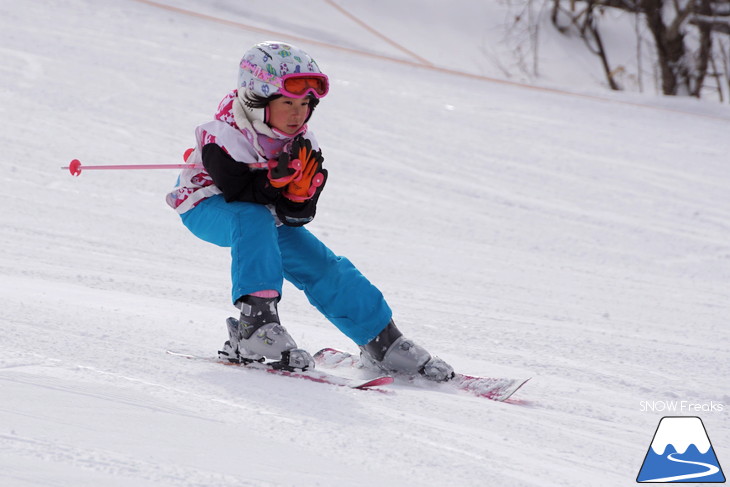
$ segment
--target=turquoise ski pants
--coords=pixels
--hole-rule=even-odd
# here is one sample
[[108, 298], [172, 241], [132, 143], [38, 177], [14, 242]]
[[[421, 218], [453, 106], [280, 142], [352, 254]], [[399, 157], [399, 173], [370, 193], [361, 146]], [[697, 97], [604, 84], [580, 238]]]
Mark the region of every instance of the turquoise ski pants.
[[275, 219], [267, 207], [259, 204], [242, 202], [226, 202], [220, 194], [204, 200], [192, 209], [181, 215], [184, 225], [195, 235], [201, 239], [219, 246], [231, 248], [232, 299], [234, 303], [244, 295], [263, 290], [277, 290], [281, 296], [284, 278], [304, 292], [310, 303], [341, 331], [358, 345], [364, 345], [379, 334], [391, 320], [392, 312], [381, 292], [365, 278], [347, 258], [337, 256], [305, 227], [276, 226]]

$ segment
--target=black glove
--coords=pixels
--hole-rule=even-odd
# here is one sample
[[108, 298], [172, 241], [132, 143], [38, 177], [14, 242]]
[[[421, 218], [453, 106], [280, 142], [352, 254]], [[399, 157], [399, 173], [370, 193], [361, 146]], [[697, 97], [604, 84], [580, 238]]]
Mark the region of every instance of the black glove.
[[206, 144], [202, 149], [203, 165], [217, 187], [222, 191], [224, 198], [227, 202], [238, 201], [251, 202], [263, 204], [274, 204], [278, 199], [282, 189], [273, 187], [265, 170], [251, 170], [248, 164], [236, 161], [217, 144]]
[[327, 179], [327, 169], [322, 169], [321, 171], [323, 178], [321, 185], [316, 188], [316, 191], [310, 199], [302, 202], [295, 202], [283, 196], [276, 201], [275, 208], [277, 216], [284, 225], [296, 227], [305, 225], [314, 219], [316, 212], [316, 207], [319, 197]]

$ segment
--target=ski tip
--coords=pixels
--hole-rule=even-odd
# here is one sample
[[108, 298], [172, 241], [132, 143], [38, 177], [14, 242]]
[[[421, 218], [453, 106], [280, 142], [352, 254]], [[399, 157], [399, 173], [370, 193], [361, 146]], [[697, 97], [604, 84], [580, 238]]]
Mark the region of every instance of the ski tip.
[[356, 385], [351, 385], [350, 388], [357, 390], [362, 390], [378, 392], [384, 394], [392, 394], [396, 393], [392, 389], [388, 388], [382, 388], [378, 386], [386, 386], [392, 384], [394, 380], [393, 377], [387, 376], [381, 376]]
[[500, 402], [504, 402], [511, 398], [514, 394], [526, 384], [531, 378], [527, 378], [525, 379], [517, 379], [514, 381], [514, 385], [497, 398], [494, 399]]
[[457, 373], [453, 382], [457, 390], [463, 391], [475, 396], [501, 402], [505, 401], [509, 398], [530, 380], [530, 378], [522, 379], [480, 377], [462, 374]]
[[369, 380], [355, 387], [355, 388], [359, 389], [363, 389], [367, 388], [392, 384], [394, 382], [394, 378], [389, 376], [380, 376], [382, 377], [377, 377]]
[[337, 354], [344, 354], [348, 352], [343, 352], [334, 348], [328, 347], [327, 347], [317, 351], [314, 355], [313, 353], [313, 357], [317, 358], [318, 357], [324, 357], [328, 355]]
[[317, 364], [327, 367], [336, 367], [346, 365], [355, 366], [359, 364], [359, 356], [346, 352], [332, 348], [323, 348], [314, 354], [313, 357]]
[[197, 356], [187, 353], [180, 352], [171, 350], [166, 350], [166, 354], [179, 357], [191, 359], [198, 358]]

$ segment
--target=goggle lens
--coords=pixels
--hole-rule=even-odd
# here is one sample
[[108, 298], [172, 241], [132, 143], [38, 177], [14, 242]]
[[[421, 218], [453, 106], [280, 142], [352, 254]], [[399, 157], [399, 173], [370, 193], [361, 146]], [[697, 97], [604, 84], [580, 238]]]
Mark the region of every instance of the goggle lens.
[[282, 94], [297, 97], [302, 97], [310, 92], [318, 98], [323, 98], [327, 93], [329, 88], [327, 76], [321, 74], [307, 74], [303, 75], [288, 75], [283, 77], [282, 82]]

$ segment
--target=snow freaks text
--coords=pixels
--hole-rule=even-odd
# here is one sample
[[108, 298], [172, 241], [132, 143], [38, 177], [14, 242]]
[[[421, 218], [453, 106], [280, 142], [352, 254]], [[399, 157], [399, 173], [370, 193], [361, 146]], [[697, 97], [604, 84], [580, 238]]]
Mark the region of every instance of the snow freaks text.
[[677, 413], [682, 414], [711, 413], [723, 413], [726, 409], [724, 404], [716, 401], [704, 402], [695, 402], [684, 400], [663, 400], [653, 401], [643, 400], [639, 403], [641, 412]]

